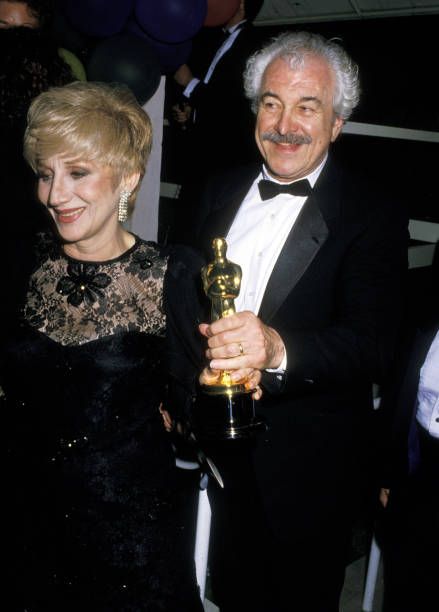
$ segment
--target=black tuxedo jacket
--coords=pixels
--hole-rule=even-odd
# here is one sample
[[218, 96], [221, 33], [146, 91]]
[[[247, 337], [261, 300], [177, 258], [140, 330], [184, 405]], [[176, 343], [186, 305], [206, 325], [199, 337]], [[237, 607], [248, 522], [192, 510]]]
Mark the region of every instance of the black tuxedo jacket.
[[[366, 180], [346, 174], [330, 157], [288, 237], [269, 280], [259, 313], [263, 322], [277, 330], [285, 343], [288, 360], [286, 374], [276, 393], [270, 393], [276, 386], [277, 377], [265, 384], [266, 392], [259, 404], [259, 412], [269, 425], [267, 431], [256, 443], [253, 455], [258, 484], [273, 531], [283, 538], [290, 532], [298, 537], [297, 526], [301, 525], [301, 537], [306, 537], [306, 527], [327, 529], [332, 521], [350, 507], [366, 458], [361, 441], [370, 446], [368, 423], [372, 413], [372, 384], [383, 380], [391, 362], [402, 309], [403, 287], [407, 268], [408, 222], [405, 210], [397, 203], [370, 188]], [[202, 200], [197, 231], [198, 239], [211, 259], [210, 241], [216, 236], [225, 236], [242, 201], [261, 168], [249, 167], [212, 180], [207, 187]]]
[[168, 266], [164, 281], [163, 296], [163, 306], [166, 316], [166, 366], [168, 374], [167, 396], [164, 402], [166, 408], [178, 422], [184, 425], [189, 421], [193, 397], [197, 386], [197, 382], [205, 361], [204, 354], [205, 347], [198, 329], [198, 324], [206, 320], [209, 311], [203, 291], [200, 271], [205, 262], [197, 251], [181, 245], [163, 248], [163, 254], [168, 257]]

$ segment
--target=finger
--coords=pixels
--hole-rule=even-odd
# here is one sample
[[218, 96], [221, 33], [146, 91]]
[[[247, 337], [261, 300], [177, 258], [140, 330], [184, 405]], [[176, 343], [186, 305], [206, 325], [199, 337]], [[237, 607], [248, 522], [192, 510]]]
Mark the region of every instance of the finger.
[[244, 325], [245, 319], [243, 321], [242, 314], [244, 313], [236, 313], [229, 316], [221, 318], [211, 323], [210, 327], [212, 335], [215, 335], [223, 333], [227, 331], [238, 329]]
[[[266, 357], [264, 347], [252, 347], [246, 348], [242, 354], [239, 350], [237, 342], [232, 344], [214, 349], [206, 349], [206, 356], [210, 363], [208, 364], [214, 369], [230, 369], [247, 368], [264, 369], [264, 365]], [[230, 363], [228, 364], [224, 363], [227, 359]]]
[[250, 322], [236, 327], [224, 328], [221, 332], [213, 323], [210, 327], [208, 346], [211, 348], [218, 348], [225, 345], [234, 343], [238, 344], [241, 343], [244, 348], [245, 352], [250, 352], [253, 346], [259, 348], [264, 346], [265, 339], [262, 327], [260, 323]]
[[168, 412], [164, 410], [161, 412], [163, 423], [165, 428], [168, 432], [172, 430], [173, 426], [173, 421]]
[[261, 380], [261, 375], [260, 371], [257, 370], [253, 370], [251, 374], [247, 377], [246, 386], [247, 390], [253, 390], [257, 388], [258, 387]]
[[248, 362], [248, 356], [244, 355], [245, 356], [239, 356], [227, 358], [216, 358], [210, 361], [209, 365], [211, 369], [220, 370], [239, 370], [246, 369], [253, 366]]
[[209, 328], [210, 328], [210, 325], [206, 323], [200, 323], [198, 327], [200, 332], [203, 336], [208, 337], [211, 335]]
[[203, 385], [207, 385], [212, 384], [217, 381], [221, 373], [218, 371], [213, 371], [212, 369], [208, 368], [204, 368], [199, 377], [199, 382]]
[[208, 359], [223, 358], [228, 358], [239, 357], [244, 355], [244, 347], [243, 343], [237, 342], [231, 342], [233, 343], [223, 345], [216, 348], [212, 348], [208, 347], [206, 350], [206, 355]]
[[[262, 336], [259, 338], [252, 337], [248, 338], [239, 334], [236, 339], [230, 340], [225, 334], [221, 339], [219, 336], [209, 339], [207, 344], [206, 355], [208, 359], [220, 359], [243, 356], [245, 355], [260, 358], [264, 358], [266, 352], [265, 345]], [[259, 367], [259, 365], [252, 364], [252, 367]]]
[[238, 370], [234, 370], [230, 372], [230, 376], [233, 382], [237, 382], [241, 381], [247, 383], [251, 385], [251, 386], [247, 388], [254, 388], [260, 380], [260, 376], [258, 376], [257, 371], [252, 368], [242, 368]]

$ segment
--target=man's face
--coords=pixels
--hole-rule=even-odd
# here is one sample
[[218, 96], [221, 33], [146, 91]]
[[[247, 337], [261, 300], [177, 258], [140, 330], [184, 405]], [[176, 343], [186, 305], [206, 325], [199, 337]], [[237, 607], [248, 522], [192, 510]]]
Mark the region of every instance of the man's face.
[[343, 120], [335, 116], [333, 108], [333, 99], [335, 79], [331, 69], [324, 60], [318, 57], [309, 57], [303, 67], [298, 69], [291, 69], [285, 60], [278, 58], [267, 67], [262, 80], [261, 97], [257, 116], [255, 133], [256, 141], [270, 175], [282, 182], [291, 182], [307, 175], [317, 167], [323, 159], [331, 142], [336, 139], [342, 128]]
[[6, 29], [16, 27], [26, 27], [34, 29], [39, 27], [39, 23], [38, 19], [31, 11], [27, 4], [23, 2], [11, 2], [3, 0], [0, 0], [0, 29]]

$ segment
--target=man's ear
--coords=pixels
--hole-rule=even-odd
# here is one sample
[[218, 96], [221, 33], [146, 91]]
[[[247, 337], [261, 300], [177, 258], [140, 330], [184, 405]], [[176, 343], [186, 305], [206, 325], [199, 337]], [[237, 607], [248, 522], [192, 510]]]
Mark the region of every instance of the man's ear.
[[344, 121], [341, 117], [337, 116], [336, 116], [332, 127], [331, 142], [335, 141], [339, 135], [342, 129], [345, 122]]

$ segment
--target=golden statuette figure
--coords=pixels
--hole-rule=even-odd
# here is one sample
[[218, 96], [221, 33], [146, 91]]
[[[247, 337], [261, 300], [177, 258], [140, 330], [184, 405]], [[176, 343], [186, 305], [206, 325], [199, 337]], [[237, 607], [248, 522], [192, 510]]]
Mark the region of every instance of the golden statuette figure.
[[[255, 414], [255, 403], [252, 397], [253, 390], [250, 385], [246, 385], [246, 379], [236, 381], [232, 380], [230, 372], [225, 370], [220, 372], [207, 383], [203, 384], [193, 407], [193, 423], [195, 431], [200, 439], [233, 439], [246, 438], [265, 425]], [[201, 273], [205, 294], [209, 299], [211, 306], [211, 317], [212, 321], [232, 315], [236, 312], [234, 301], [239, 294], [242, 275], [241, 267], [237, 264], [228, 260], [226, 256], [227, 244], [225, 238], [215, 238], [212, 243], [214, 257], [212, 261], [202, 268]]]
[[214, 260], [202, 269], [201, 273], [203, 282], [204, 290], [211, 302], [211, 317], [212, 321], [228, 316], [236, 312], [234, 303], [234, 299], [239, 295], [242, 273], [241, 267], [226, 258], [227, 244], [224, 238], [215, 238], [212, 243], [214, 254]]
[[[242, 275], [242, 271], [240, 266], [226, 258], [227, 244], [225, 238], [215, 238], [212, 243], [214, 255], [214, 260], [201, 269], [201, 273], [204, 290], [211, 303], [211, 321], [232, 315], [236, 312], [234, 300], [239, 294]], [[228, 371], [221, 371], [216, 380], [205, 386], [205, 393], [218, 394], [230, 392], [251, 392], [245, 386], [245, 380], [237, 381], [232, 381]]]

